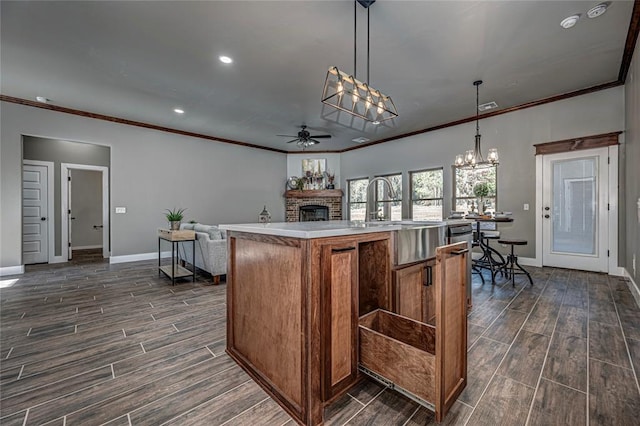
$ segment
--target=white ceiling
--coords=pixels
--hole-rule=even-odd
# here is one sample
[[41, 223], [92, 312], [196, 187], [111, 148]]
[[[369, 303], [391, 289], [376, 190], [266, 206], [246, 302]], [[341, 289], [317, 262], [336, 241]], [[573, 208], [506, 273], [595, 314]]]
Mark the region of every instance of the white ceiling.
[[[370, 85], [391, 96], [400, 114], [391, 124], [376, 126], [335, 112], [320, 102], [326, 71], [331, 65], [353, 74], [354, 5], [352, 1], [262, 1], [154, 2], [148, 1], [106, 2], [0, 2], [1, 34], [1, 94], [32, 100], [41, 95], [61, 106], [294, 152], [300, 149], [276, 134], [296, 134], [301, 123], [309, 126], [313, 133], [329, 133], [334, 136], [307, 150], [340, 150], [357, 146], [351, 139], [363, 136], [374, 141], [428, 128], [475, 115], [475, 80], [482, 79], [479, 102], [495, 101], [503, 109], [617, 80], [633, 8], [633, 1], [613, 1], [605, 15], [589, 20], [585, 13], [599, 1], [401, 1], [379, 0], [370, 7]], [[366, 10], [358, 5], [358, 79], [366, 80]], [[559, 22], [571, 14], [582, 14], [577, 26], [565, 31]], [[235, 63], [226, 66], [217, 60], [221, 53], [232, 57]], [[187, 112], [181, 117], [172, 108], [180, 106]]]

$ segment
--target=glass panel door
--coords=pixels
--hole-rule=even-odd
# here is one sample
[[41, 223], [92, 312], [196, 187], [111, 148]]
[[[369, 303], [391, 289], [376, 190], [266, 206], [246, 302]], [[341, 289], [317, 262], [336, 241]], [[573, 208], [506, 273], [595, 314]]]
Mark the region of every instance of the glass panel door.
[[573, 253], [591, 255], [597, 255], [597, 217], [598, 213], [597, 198], [597, 166], [596, 157], [556, 161], [553, 162], [553, 207], [552, 252], [557, 253]]

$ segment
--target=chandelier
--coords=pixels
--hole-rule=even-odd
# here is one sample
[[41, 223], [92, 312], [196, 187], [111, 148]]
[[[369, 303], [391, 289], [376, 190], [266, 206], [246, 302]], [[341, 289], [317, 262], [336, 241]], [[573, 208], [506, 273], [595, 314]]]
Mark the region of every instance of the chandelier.
[[356, 66], [357, 33], [356, 28], [356, 4], [354, 0], [354, 75], [349, 75], [332, 65], [327, 72], [322, 97], [322, 102], [339, 110], [353, 115], [375, 124], [397, 117], [398, 113], [392, 99], [387, 95], [369, 86], [369, 67], [370, 63], [369, 50], [369, 6], [376, 0], [357, 0], [361, 5], [367, 9], [367, 82], [361, 82], [355, 78]]
[[454, 166], [461, 169], [473, 169], [486, 168], [498, 165], [499, 161], [498, 152], [496, 148], [490, 148], [487, 156], [487, 160], [484, 160], [481, 151], [481, 136], [479, 130], [479, 87], [483, 82], [481, 79], [473, 83], [476, 88], [476, 126], [475, 145], [474, 150], [467, 150], [464, 155], [458, 154], [455, 159]]

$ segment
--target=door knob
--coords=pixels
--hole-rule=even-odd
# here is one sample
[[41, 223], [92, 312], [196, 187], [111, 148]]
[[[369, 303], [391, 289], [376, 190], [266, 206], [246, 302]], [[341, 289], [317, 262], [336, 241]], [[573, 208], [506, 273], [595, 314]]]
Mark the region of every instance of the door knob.
[[39, 220], [44, 221], [46, 220], [46, 217], [40, 217], [42, 218]]
[[550, 206], [549, 208], [548, 206], [544, 208], [544, 210], [549, 211], [550, 210]]
[[546, 214], [545, 213], [544, 218], [548, 218], [546, 219], [550, 218], [550, 215]]

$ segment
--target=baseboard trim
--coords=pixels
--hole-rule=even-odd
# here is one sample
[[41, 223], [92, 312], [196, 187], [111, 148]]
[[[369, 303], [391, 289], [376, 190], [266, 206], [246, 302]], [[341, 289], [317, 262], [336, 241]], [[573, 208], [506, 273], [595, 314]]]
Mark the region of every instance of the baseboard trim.
[[522, 265], [527, 266], [542, 267], [542, 264], [536, 258], [522, 257], [518, 256], [518, 262]]
[[19, 266], [1, 267], [0, 268], [0, 276], [2, 276], [24, 274], [25, 269], [24, 265], [17, 265]]
[[64, 263], [68, 261], [67, 259], [62, 256], [54, 256], [49, 262], [50, 264], [59, 263]]
[[628, 280], [628, 286], [638, 306], [640, 307], [640, 288], [637, 283], [636, 284], [628, 270], [624, 269], [625, 274], [624, 275]]
[[[132, 262], [150, 260], [158, 260], [158, 252], [152, 252], [150, 253], [143, 253], [131, 255], [113, 256], [109, 257], [109, 263], [114, 264]], [[171, 253], [169, 250], [165, 252], [161, 252], [161, 258], [167, 258], [171, 257]]]
[[620, 276], [624, 277], [628, 275], [627, 274], [626, 270], [622, 267], [616, 267], [616, 268], [609, 272], [608, 274], [614, 276]]
[[71, 249], [74, 250], [78, 250], [93, 249], [97, 249], [102, 248], [102, 245], [90, 245], [88, 246], [72, 246]]

